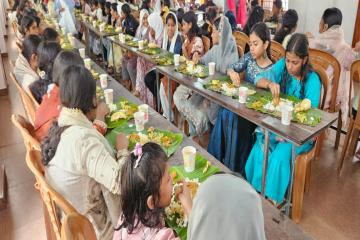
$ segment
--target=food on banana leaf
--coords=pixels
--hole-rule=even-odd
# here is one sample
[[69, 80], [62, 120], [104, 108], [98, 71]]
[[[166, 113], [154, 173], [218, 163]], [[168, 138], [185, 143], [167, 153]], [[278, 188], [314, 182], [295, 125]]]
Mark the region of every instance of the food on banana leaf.
[[149, 43], [148, 46], [148, 48], [158, 48], [158, 46], [154, 43]]
[[311, 107], [311, 102], [310, 100], [305, 98], [306, 99], [304, 99], [299, 103], [295, 105], [294, 112], [296, 113], [309, 110]]

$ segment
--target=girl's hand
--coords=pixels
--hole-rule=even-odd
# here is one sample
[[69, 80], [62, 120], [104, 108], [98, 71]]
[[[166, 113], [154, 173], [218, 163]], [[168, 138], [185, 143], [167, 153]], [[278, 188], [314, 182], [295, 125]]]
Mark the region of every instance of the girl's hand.
[[116, 137], [116, 149], [117, 151], [127, 149], [128, 147], [128, 140], [125, 134], [123, 133], [119, 133]]
[[279, 98], [280, 92], [280, 85], [276, 83], [272, 82], [271, 81], [268, 85], [268, 88], [272, 94], [273, 98]]
[[96, 110], [96, 119], [97, 119], [104, 122], [105, 121], [105, 117], [110, 111], [108, 105], [103, 102], [102, 102], [98, 104]]
[[234, 85], [239, 86], [240, 86], [240, 77], [238, 73], [231, 69], [229, 71], [228, 69], [228, 74], [234, 84]]
[[193, 55], [192, 60], [196, 66], [197, 63], [198, 65], [198, 61], [199, 62], [201, 57], [200, 56], [198, 52], [195, 52]]
[[192, 208], [192, 201], [190, 191], [186, 184], [186, 182], [183, 182], [182, 186], [182, 190], [177, 196], [181, 203], [184, 208], [186, 216], [190, 216]]

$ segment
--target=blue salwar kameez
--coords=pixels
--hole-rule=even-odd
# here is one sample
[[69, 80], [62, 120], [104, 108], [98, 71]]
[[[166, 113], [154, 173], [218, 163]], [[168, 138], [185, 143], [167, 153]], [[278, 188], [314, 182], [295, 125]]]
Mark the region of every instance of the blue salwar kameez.
[[[265, 195], [276, 202], [282, 202], [289, 184], [290, 176], [290, 165], [292, 149], [292, 143], [291, 143], [279, 138], [275, 134], [270, 133], [268, 166], [266, 180], [266, 184]], [[308, 73], [308, 74], [302, 87], [301, 82], [291, 75], [288, 76], [284, 89], [284, 93], [291, 96], [294, 96], [300, 99], [306, 98], [310, 100], [312, 107], [317, 108], [320, 100], [321, 84], [318, 75], [312, 71]], [[245, 170], [247, 180], [253, 185], [256, 190], [260, 192], [262, 183], [261, 184], [264, 146], [264, 134], [261, 128], [256, 128], [256, 141], [252, 149], [246, 164]], [[285, 59], [281, 59], [268, 71], [261, 73], [256, 78], [256, 82], [260, 79], [265, 78], [281, 85], [282, 76], [285, 70]], [[313, 145], [313, 141], [309, 141], [303, 145], [296, 148], [296, 155], [310, 151]]]

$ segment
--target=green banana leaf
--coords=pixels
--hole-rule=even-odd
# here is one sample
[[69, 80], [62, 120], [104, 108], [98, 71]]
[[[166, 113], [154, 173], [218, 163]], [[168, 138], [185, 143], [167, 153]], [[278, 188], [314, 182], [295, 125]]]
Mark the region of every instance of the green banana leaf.
[[[105, 117], [105, 121], [107, 125], [108, 128], [111, 129], [115, 128], [121, 125], [122, 125], [128, 121], [128, 120], [133, 119], [133, 114], [129, 116], [128, 115], [126, 119], [119, 119], [115, 121], [111, 121], [111, 114], [114, 112], [112, 112]], [[120, 97], [119, 101], [116, 103], [117, 109], [116, 111], [122, 109], [120, 103], [124, 101], [127, 101], [129, 105], [134, 111], [134, 113], [137, 111], [138, 107], [138, 105], [133, 103], [129, 101], [125, 98], [124, 97]]]
[[[176, 182], [182, 180], [186, 178], [191, 179], [199, 179], [199, 182], [202, 182], [206, 180], [206, 179], [220, 170], [217, 166], [210, 165], [205, 173], [203, 173], [204, 167], [205, 167], [208, 160], [203, 156], [199, 154], [196, 155], [196, 160], [195, 169], [193, 172], [189, 173], [185, 172], [183, 165], [179, 166], [172, 166], [169, 171], [172, 172], [176, 171], [176, 178], [173, 180]], [[182, 240], [186, 240], [187, 238], [187, 227], [181, 227], [176, 224], [176, 218], [177, 220], [176, 214], [174, 218], [166, 218], [165, 221], [168, 227], [169, 227], [175, 231], [178, 237]]]
[[[248, 97], [246, 104], [246, 107], [267, 114], [280, 118], [281, 114], [275, 111], [270, 111], [262, 107], [273, 99], [271, 92], [258, 92], [253, 95]], [[309, 110], [298, 113], [293, 112], [292, 121], [313, 127], [321, 122], [322, 114], [321, 110], [313, 108], [309, 109]], [[302, 101], [294, 96], [290, 96], [282, 94], [281, 93], [280, 97], [291, 101], [295, 104]], [[256, 106], [255, 107], [254, 103], [258, 102], [262, 103]]]
[[173, 65], [174, 63], [173, 58], [173, 54], [171, 53], [168, 54], [160, 56], [157, 56], [153, 57], [153, 58], [157, 65], [164, 66]]
[[148, 55], [153, 55], [160, 54], [161, 50], [161, 49], [157, 47], [155, 48], [147, 48], [149, 47], [145, 48], [141, 50], [139, 50], [139, 51]]
[[191, 76], [199, 78], [205, 78], [209, 76], [209, 70], [207, 66], [201, 65], [202, 67], [202, 71], [198, 73], [193, 74], [188, 72], [187, 69], [187, 65], [188, 64], [184, 63], [179, 65], [175, 70], [185, 75]]
[[[167, 136], [172, 139], [172, 144], [168, 147], [163, 147], [163, 151], [164, 150], [168, 157], [175, 153], [181, 144], [183, 140], [183, 135], [179, 133], [175, 133], [158, 129], [155, 129], [155, 132], [162, 133], [166, 136]], [[116, 137], [119, 133], [123, 133], [127, 135], [129, 135], [137, 132], [135, 127], [136, 126], [132, 125], [129, 126], [127, 122], [124, 122], [124, 123], [120, 125], [111, 131], [105, 136], [108, 141], [113, 148], [115, 148], [115, 145]], [[134, 149], [136, 142], [130, 141], [129, 140], [129, 145], [128, 149], [131, 151]], [[148, 133], [146, 129], [141, 133], [145, 134]]]

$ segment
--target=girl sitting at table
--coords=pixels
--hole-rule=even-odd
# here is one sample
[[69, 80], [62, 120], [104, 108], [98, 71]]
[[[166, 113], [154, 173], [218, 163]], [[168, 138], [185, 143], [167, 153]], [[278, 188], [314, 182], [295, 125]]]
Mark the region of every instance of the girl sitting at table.
[[[126, 53], [123, 58], [122, 63], [122, 80], [126, 87], [128, 85], [128, 89], [132, 89], [132, 91], [135, 91], [136, 85], [136, 71], [137, 57], [136, 55], [131, 53], [132, 52], [126, 52]], [[136, 31], [135, 36], [135, 37], [140, 40], [146, 40], [149, 33], [149, 27], [148, 18], [149, 14], [147, 10], [143, 8], [140, 12], [139, 20], [140, 18], [139, 26]], [[130, 85], [130, 87], [128, 83], [132, 84]]]
[[42, 37], [42, 41], [54, 41], [60, 44], [60, 36], [58, 32], [54, 29], [50, 27], [49, 27], [45, 29], [44, 30], [41, 36]]
[[107, 18], [106, 16], [107, 21], [106, 19], [106, 24], [111, 25], [112, 23], [111, 5], [112, 3], [110, 1], [106, 1], [105, 4], [105, 11]]
[[116, 140], [117, 155], [104, 136], [99, 133], [93, 126], [92, 122], [97, 118], [104, 118], [104, 111], [101, 116], [97, 113], [96, 83], [91, 74], [84, 66], [68, 66], [60, 76], [60, 99], [62, 107], [59, 117], [53, 124], [48, 135], [41, 144], [41, 149], [45, 171], [45, 176], [49, 184], [67, 200], [80, 213], [85, 215], [91, 222], [95, 230], [98, 239], [111, 239], [117, 221], [121, 213], [120, 201], [121, 167], [128, 155], [128, 142], [125, 135], [119, 134]]
[[280, 28], [276, 31], [274, 38], [274, 42], [275, 41], [282, 44], [285, 49], [288, 43], [288, 42], [292, 35], [296, 30], [298, 19], [298, 15], [296, 11], [292, 9], [289, 9], [289, 10], [285, 12], [283, 16], [280, 24]]
[[249, 35], [251, 30], [254, 25], [259, 22], [263, 22], [264, 20], [264, 16], [265, 14], [263, 8], [260, 6], [255, 6], [251, 11], [248, 18], [246, 23], [243, 29], [243, 31], [248, 37]]
[[19, 54], [14, 67], [14, 74], [16, 79], [19, 83], [24, 89], [26, 91], [30, 94], [29, 86], [31, 84], [39, 79], [39, 75], [37, 74], [38, 64], [38, 60], [37, 49], [41, 41], [40, 37], [36, 35], [30, 35], [25, 38], [22, 44], [22, 50]]
[[91, 14], [91, 10], [90, 3], [89, 5], [90, 0], [81, 0], [82, 12], [87, 16], [88, 16]]
[[[256, 86], [271, 91], [274, 99], [278, 99], [280, 94], [284, 94], [302, 99], [310, 99], [312, 108], [318, 108], [320, 101], [321, 83], [319, 77], [313, 70], [309, 61], [308, 44], [307, 37], [303, 34], [296, 33], [290, 39], [286, 49], [286, 55], [276, 63], [268, 70], [257, 75], [255, 79]], [[282, 203], [289, 184], [290, 176], [290, 164], [293, 144], [282, 138], [270, 132], [268, 160], [265, 195], [269, 198], [277, 203]], [[257, 191], [261, 192], [262, 180], [262, 167], [264, 156], [264, 134], [262, 129], [258, 127], [256, 130], [256, 141], [251, 151], [245, 167], [246, 175], [247, 180], [252, 184]], [[314, 145], [312, 140], [296, 148], [296, 155], [310, 151]]]
[[[97, 60], [101, 61], [102, 60], [101, 54], [103, 50], [102, 48], [102, 44], [99, 37], [93, 32], [91, 31], [89, 31], [89, 47], [92, 52], [97, 56]], [[98, 0], [92, 0], [91, 5], [92, 11], [91, 16], [98, 20], [103, 21], [102, 11], [100, 7], [99, 6]]]
[[[253, 133], [256, 127], [256, 125], [232, 112], [225, 108], [221, 108], [216, 119], [216, 122], [211, 134], [210, 140], [207, 151], [219, 160], [231, 170], [239, 173], [245, 176], [245, 164], [253, 145], [254, 141]], [[269, 69], [272, 64], [270, 57], [270, 47], [271, 41], [270, 36], [270, 32], [265, 23], [258, 23], [250, 30], [250, 52], [246, 53], [241, 59], [229, 67], [228, 74], [235, 85], [240, 85], [240, 78], [239, 73], [244, 72], [246, 77], [243, 80], [247, 83], [254, 84], [256, 76], [260, 73]]]
[[139, 25], [139, 24], [135, 18], [131, 13], [131, 9], [129, 5], [130, 4], [123, 4], [121, 8], [122, 15], [124, 18], [123, 23], [122, 21], [123, 32], [126, 34], [133, 36], [135, 36], [136, 31]]
[[[162, 49], [174, 54], [181, 54], [182, 48], [182, 41], [180, 33], [178, 31], [178, 23], [175, 13], [169, 12], [166, 18], [166, 25], [164, 33], [164, 37], [162, 47]], [[169, 108], [167, 99], [168, 77], [166, 76], [160, 75], [161, 81], [159, 93], [164, 116], [168, 119], [173, 119], [173, 115], [169, 118], [168, 114]], [[151, 70], [145, 77], [145, 83], [152, 93], [156, 100], [157, 98], [156, 70]], [[171, 83], [171, 90], [173, 95], [177, 85], [173, 80]]]
[[27, 16], [22, 17], [20, 29], [20, 33], [22, 34], [22, 37], [25, 37], [29, 35], [40, 35], [40, 31], [39, 26], [40, 19], [35, 19], [38, 17], [30, 15], [25, 15]]
[[[137, 60], [136, 88], [135, 94], [138, 95], [143, 102], [153, 107], [156, 105], [153, 101], [153, 96], [149, 89], [146, 86], [144, 81], [146, 73], [154, 67], [154, 64], [146, 61], [144, 58], [138, 57]], [[159, 47], [162, 46], [163, 34], [164, 25], [161, 17], [159, 12], [154, 12], [149, 15], [148, 19], [149, 25], [149, 31], [148, 38], [149, 42], [154, 43]]]
[[40, 71], [40, 79], [30, 84], [29, 88], [31, 93], [34, 97], [37, 102], [41, 103], [43, 95], [47, 92], [48, 86], [52, 81], [52, 76], [53, 64], [56, 57], [61, 50], [61, 46], [56, 42], [41, 42], [37, 49], [38, 63], [38, 68]]
[[[173, 180], [169, 173], [169, 166], [168, 159], [162, 147], [155, 143], [147, 143], [142, 146], [138, 143], [128, 159], [125, 162], [121, 171], [121, 203], [123, 212], [119, 219], [113, 238], [113, 240], [140, 240], [144, 239], [165, 240], [180, 240], [180, 238], [176, 237], [172, 229], [165, 227], [165, 208], [170, 205], [173, 191]], [[184, 184], [181, 192], [177, 196], [184, 207], [186, 213], [189, 217], [192, 207], [192, 202], [189, 188]]]

